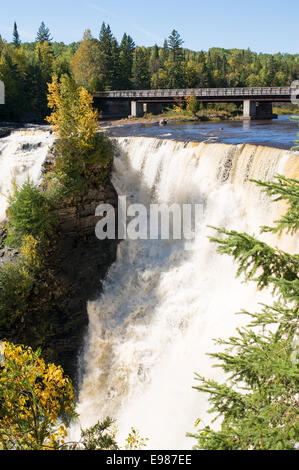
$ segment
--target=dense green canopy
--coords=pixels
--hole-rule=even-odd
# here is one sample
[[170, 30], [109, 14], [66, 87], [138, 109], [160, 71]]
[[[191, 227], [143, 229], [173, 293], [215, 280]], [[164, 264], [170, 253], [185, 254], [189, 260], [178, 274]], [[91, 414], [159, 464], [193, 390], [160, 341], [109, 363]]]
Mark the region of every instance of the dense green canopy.
[[136, 46], [132, 37], [125, 32], [119, 45], [109, 26], [103, 23], [96, 38], [92, 37], [90, 30], [86, 31], [81, 41], [67, 45], [53, 41], [49, 30], [43, 21], [36, 35], [36, 43], [21, 43], [16, 23], [12, 29], [14, 41], [10, 44], [0, 38], [0, 78], [6, 84], [6, 105], [0, 108], [0, 119], [43, 119], [48, 112], [47, 105], [47, 84], [55, 73], [58, 77], [66, 73], [73, 76], [79, 85], [86, 87], [90, 92], [114, 89], [137, 89], [217, 87], [272, 86], [287, 86], [298, 77], [299, 67], [299, 55], [283, 54], [258, 54], [249, 50], [213, 48], [208, 51], [193, 51], [183, 48], [183, 40], [177, 31], [173, 30], [161, 48], [156, 45], [149, 47]]

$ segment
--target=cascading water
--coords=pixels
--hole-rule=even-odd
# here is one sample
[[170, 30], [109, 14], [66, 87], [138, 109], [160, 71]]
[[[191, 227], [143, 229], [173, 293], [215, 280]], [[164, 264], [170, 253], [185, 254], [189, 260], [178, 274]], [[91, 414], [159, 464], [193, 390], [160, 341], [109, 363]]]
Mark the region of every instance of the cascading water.
[[28, 177], [37, 185], [41, 180], [41, 167], [46, 157], [49, 147], [54, 141], [54, 137], [48, 130], [33, 129], [30, 128], [26, 129], [13, 131], [8, 137], [0, 139], [0, 222], [4, 220], [8, 202], [8, 198], [13, 188], [13, 180], [19, 186], [23, 184]]
[[[283, 150], [251, 145], [197, 144], [133, 137], [116, 139], [118, 151], [114, 161], [113, 182], [119, 194], [128, 196], [128, 202], [142, 203], [148, 207], [152, 203], [201, 203], [204, 207], [203, 219], [191, 250], [186, 250], [183, 241], [141, 240], [137, 241], [127, 240], [119, 243], [117, 260], [110, 270], [104, 285], [104, 292], [97, 301], [89, 303], [89, 333], [86, 339], [85, 366], [79, 401], [80, 420], [83, 426], [89, 426], [108, 415], [117, 419], [122, 440], [133, 426], [150, 439], [147, 447], [158, 449], [189, 449], [194, 444], [193, 440], [185, 437], [186, 432], [192, 432], [195, 419], [200, 416], [208, 422], [206, 397], [193, 389], [195, 371], [207, 377], [222, 378], [221, 370], [211, 368], [213, 361], [205, 354], [220, 349], [213, 344], [213, 338], [225, 338], [235, 333], [236, 327], [247, 320], [234, 314], [243, 308], [254, 311], [260, 302], [272, 301], [269, 292], [257, 292], [255, 283], [245, 284], [235, 278], [236, 268], [229, 257], [217, 255], [215, 246], [209, 242], [208, 236], [215, 234], [208, 226], [219, 226], [257, 234], [261, 225], [271, 224], [285, 208], [282, 203], [272, 203], [249, 179], [271, 180], [276, 173], [299, 178], [299, 159], [297, 154]], [[46, 130], [16, 130], [8, 137], [0, 139], [0, 221], [4, 219], [7, 206], [7, 195], [12, 189], [12, 178], [20, 185], [28, 176], [37, 184], [41, 179], [41, 167], [54, 137]], [[291, 252], [298, 251], [298, 240], [284, 236], [279, 242], [281, 248]], [[278, 243], [270, 234], [264, 234], [262, 238], [273, 245]]]
[[[86, 343], [84, 376], [79, 399], [79, 410], [82, 426], [88, 426], [107, 416], [117, 419], [121, 438], [127, 435], [132, 425], [149, 439], [148, 447], [152, 449], [189, 449], [195, 443], [184, 435], [194, 430], [194, 420], [200, 416], [207, 420], [207, 398], [194, 390], [194, 373], [215, 378], [221, 378], [221, 371], [212, 368], [212, 361], [205, 355], [216, 350], [212, 338], [226, 338], [234, 333], [237, 326], [248, 319], [234, 314], [244, 308], [255, 312], [260, 302], [272, 301], [269, 292], [258, 292], [254, 283], [246, 284], [235, 278], [236, 268], [230, 258], [218, 255], [215, 247], [207, 237], [215, 233], [207, 226], [220, 226], [259, 235], [259, 226], [272, 223], [284, 208], [281, 203], [274, 203], [248, 179], [271, 180], [275, 174], [284, 174], [291, 177], [299, 177], [299, 155], [283, 150], [246, 145], [180, 143], [155, 139], [134, 137], [116, 139], [119, 151], [114, 160], [113, 181], [119, 195], [126, 195], [131, 203], [141, 203], [147, 206], [152, 203], [201, 203], [204, 207], [204, 214], [192, 250], [186, 250], [183, 241], [141, 240], [126, 240], [120, 243], [116, 262], [111, 268], [104, 285], [104, 292], [97, 301], [90, 302], [88, 308], [90, 325]], [[296, 250], [296, 240], [284, 237], [279, 246], [291, 252]], [[268, 233], [261, 238], [272, 244], [278, 243]]]

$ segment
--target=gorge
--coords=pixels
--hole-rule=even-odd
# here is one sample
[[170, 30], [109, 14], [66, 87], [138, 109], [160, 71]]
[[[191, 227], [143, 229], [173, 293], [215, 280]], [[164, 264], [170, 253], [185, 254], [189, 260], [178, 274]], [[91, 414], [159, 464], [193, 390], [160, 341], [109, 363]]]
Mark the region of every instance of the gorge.
[[[250, 179], [269, 181], [277, 174], [298, 179], [299, 171], [298, 154], [288, 150], [245, 144], [238, 145], [185, 142], [142, 137], [114, 137], [115, 154], [110, 182], [81, 202], [80, 208], [62, 208], [60, 215], [64, 234], [60, 246], [62, 278], [67, 274], [68, 308], [66, 315], [68, 327], [55, 336], [48, 336], [49, 349], [61, 343], [61, 349], [55, 360], [59, 359], [69, 373], [73, 370], [87, 324], [88, 328], [79, 362], [79, 378], [78, 409], [82, 425], [89, 426], [109, 415], [116, 419], [123, 439], [132, 425], [150, 439], [148, 447], [154, 449], [190, 449], [194, 443], [184, 435], [193, 429], [195, 419], [201, 414], [208, 422], [206, 398], [193, 389], [195, 372], [211, 377], [221, 378], [221, 371], [212, 368], [212, 361], [205, 355], [215, 349], [213, 338], [232, 336], [237, 327], [244, 324], [244, 318], [234, 314], [242, 309], [252, 310], [271, 299], [271, 293], [257, 291], [255, 284], [243, 284], [241, 279], [236, 279], [236, 267], [230, 258], [218, 255], [208, 238], [214, 234], [211, 226], [223, 227], [258, 235], [259, 227], [277, 220], [284, 210], [284, 203], [273, 203]], [[94, 211], [99, 202], [116, 202], [116, 193], [148, 207], [151, 203], [198, 203], [204, 206], [203, 217], [191, 250], [187, 250], [182, 240], [124, 240], [119, 243], [99, 245], [94, 235], [95, 223]], [[47, 129], [16, 131], [0, 140], [0, 219], [5, 217], [7, 191], [11, 190], [11, 176], [20, 185], [28, 175], [37, 183], [41, 182], [43, 166], [54, 139]], [[284, 236], [280, 241], [271, 234], [263, 234], [263, 240], [291, 253], [298, 252], [298, 238]]]

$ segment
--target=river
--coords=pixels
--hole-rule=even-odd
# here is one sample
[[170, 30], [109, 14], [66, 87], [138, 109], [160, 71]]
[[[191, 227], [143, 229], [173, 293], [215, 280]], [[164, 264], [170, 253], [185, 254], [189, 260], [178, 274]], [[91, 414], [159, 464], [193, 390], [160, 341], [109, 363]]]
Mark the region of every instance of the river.
[[214, 142], [233, 144], [248, 143], [258, 145], [264, 145], [277, 148], [288, 149], [292, 147], [298, 131], [298, 121], [290, 120], [291, 116], [283, 115], [276, 120], [260, 121], [229, 121], [207, 122], [171, 122], [166, 126], [159, 126], [159, 124], [142, 124], [126, 125], [118, 127], [108, 127], [108, 131], [111, 136], [136, 136], [151, 137], [181, 141]]

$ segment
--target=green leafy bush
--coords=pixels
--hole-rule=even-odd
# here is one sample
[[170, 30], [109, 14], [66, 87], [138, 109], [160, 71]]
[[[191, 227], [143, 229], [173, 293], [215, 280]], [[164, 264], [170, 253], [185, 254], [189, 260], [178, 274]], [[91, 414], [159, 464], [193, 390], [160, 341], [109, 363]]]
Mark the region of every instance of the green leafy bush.
[[20, 247], [25, 236], [32, 235], [35, 239], [42, 240], [49, 237], [53, 229], [54, 223], [54, 217], [52, 209], [48, 199], [45, 194], [41, 193], [40, 189], [33, 184], [29, 179], [20, 187], [15, 186], [14, 191], [9, 201], [9, 207], [7, 213], [9, 218], [8, 229], [8, 235], [6, 240], [6, 244], [12, 247]]
[[[84, 157], [78, 154], [78, 150], [73, 144], [72, 139], [62, 139], [56, 142], [55, 157], [55, 167], [52, 175], [57, 183], [56, 189], [59, 193], [58, 197], [65, 196], [77, 192], [82, 193], [89, 187], [100, 182], [99, 179], [104, 179], [107, 174], [113, 154], [113, 147], [109, 138], [103, 133], [97, 133], [94, 137], [93, 148], [87, 151]], [[100, 172], [98, 167], [101, 167]]]
[[22, 260], [15, 263], [6, 263], [0, 267], [0, 327], [9, 328], [14, 323], [16, 319], [21, 317], [23, 313], [25, 313], [29, 307], [28, 303], [28, 299], [33, 286], [34, 278], [32, 274], [26, 268]]
[[41, 257], [38, 250], [38, 242], [30, 235], [24, 238], [19, 256], [11, 262], [7, 262], [0, 266], [0, 327], [9, 328], [17, 320], [24, 319], [30, 312], [30, 302], [31, 294], [34, 288], [37, 273], [40, 269]]

